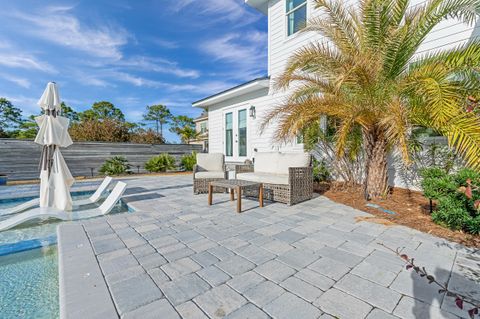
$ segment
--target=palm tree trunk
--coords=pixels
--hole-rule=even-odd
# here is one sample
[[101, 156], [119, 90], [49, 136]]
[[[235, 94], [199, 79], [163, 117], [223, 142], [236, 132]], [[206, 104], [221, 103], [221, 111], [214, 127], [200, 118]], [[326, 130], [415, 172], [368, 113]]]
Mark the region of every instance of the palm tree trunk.
[[381, 129], [377, 128], [373, 128], [375, 129], [364, 132], [364, 139], [366, 154], [364, 190], [364, 195], [367, 200], [383, 197], [387, 194], [388, 188], [388, 177], [387, 154], [387, 142], [384, 134]]

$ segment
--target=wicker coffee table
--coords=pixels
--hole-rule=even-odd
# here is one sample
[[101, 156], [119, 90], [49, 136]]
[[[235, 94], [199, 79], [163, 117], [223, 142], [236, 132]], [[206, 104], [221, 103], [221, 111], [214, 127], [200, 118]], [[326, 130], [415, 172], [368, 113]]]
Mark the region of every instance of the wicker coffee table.
[[261, 183], [247, 181], [241, 180], [232, 179], [228, 180], [214, 181], [209, 183], [208, 202], [209, 205], [212, 205], [213, 195], [213, 188], [218, 187], [222, 188], [229, 189], [230, 195], [230, 200], [234, 202], [234, 193], [236, 190], [237, 196], [237, 213], [241, 213], [241, 198], [243, 190], [247, 188], [252, 188], [256, 187], [259, 191], [259, 206], [263, 208], [263, 184]]

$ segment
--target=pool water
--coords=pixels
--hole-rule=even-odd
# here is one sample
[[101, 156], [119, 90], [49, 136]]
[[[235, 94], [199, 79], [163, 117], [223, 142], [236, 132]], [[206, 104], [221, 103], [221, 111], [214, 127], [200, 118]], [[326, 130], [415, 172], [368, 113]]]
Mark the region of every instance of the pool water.
[[[6, 231], [0, 232], [0, 247], [5, 244], [9, 244], [36, 239], [41, 239], [49, 237], [56, 236], [56, 227], [61, 223], [68, 223], [68, 222], [52, 219], [39, 222], [38, 220], [25, 223]], [[6, 208], [18, 205], [31, 199], [32, 198], [23, 198], [15, 201], [0, 201], [0, 209]], [[128, 212], [128, 207], [123, 203], [121, 202], [116, 205], [110, 214], [121, 213]], [[91, 192], [83, 192], [78, 194], [73, 193], [72, 200], [77, 200], [87, 198], [93, 193]], [[81, 206], [82, 210], [98, 207], [101, 203], [101, 201], [98, 203]], [[8, 215], [6, 216], [0, 216], [0, 221], [10, 218], [12, 215]], [[0, 248], [0, 257], [2, 254]], [[51, 243], [51, 239], [47, 241]]]
[[57, 248], [55, 245], [0, 257], [0, 318], [5, 319], [23, 318], [50, 319], [59, 317], [59, 305], [57, 252]]

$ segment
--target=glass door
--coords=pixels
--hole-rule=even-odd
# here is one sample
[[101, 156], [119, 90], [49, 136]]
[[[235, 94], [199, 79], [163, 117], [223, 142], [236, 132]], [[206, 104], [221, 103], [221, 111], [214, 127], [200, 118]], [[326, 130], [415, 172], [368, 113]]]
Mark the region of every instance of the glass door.
[[224, 126], [225, 130], [224, 135], [224, 150], [227, 161], [243, 162], [248, 157], [248, 135], [247, 131], [248, 111], [246, 108], [239, 108], [232, 110], [230, 110], [224, 113]]

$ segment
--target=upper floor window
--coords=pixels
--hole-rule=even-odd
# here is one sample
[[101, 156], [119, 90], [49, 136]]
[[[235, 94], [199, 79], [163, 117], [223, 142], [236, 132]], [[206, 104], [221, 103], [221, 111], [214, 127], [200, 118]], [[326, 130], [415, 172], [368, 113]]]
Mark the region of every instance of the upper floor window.
[[207, 122], [202, 122], [200, 125], [200, 133], [206, 133], [207, 129]]
[[287, 28], [287, 35], [289, 36], [301, 30], [306, 26], [307, 18], [307, 0], [286, 0], [286, 6]]

